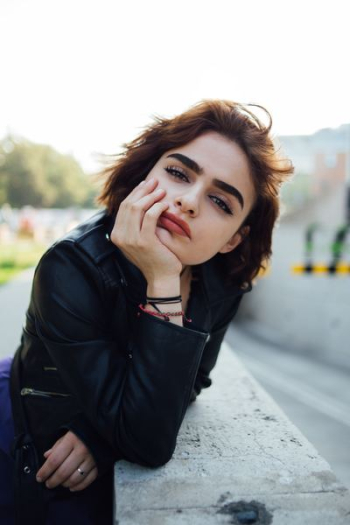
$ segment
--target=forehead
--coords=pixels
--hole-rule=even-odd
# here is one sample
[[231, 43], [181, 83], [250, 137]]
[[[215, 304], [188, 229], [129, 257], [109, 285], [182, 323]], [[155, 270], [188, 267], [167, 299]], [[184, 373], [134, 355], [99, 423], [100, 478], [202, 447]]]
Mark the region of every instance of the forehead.
[[222, 176], [225, 177], [240, 172], [248, 177], [250, 170], [249, 162], [245, 154], [239, 145], [218, 133], [209, 131], [199, 136], [187, 144], [173, 148], [165, 153], [166, 156], [174, 152], [180, 152], [187, 155], [193, 160], [197, 162], [205, 174], [218, 178]]

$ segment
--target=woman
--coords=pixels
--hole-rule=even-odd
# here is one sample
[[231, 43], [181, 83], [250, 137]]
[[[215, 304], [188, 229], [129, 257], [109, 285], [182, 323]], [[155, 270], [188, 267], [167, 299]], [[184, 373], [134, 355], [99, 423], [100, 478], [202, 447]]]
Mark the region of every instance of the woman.
[[[61, 523], [66, 515], [85, 523], [112, 523], [113, 462], [123, 459], [151, 467], [161, 466], [170, 460], [176, 444], [176, 438], [188, 404], [211, 382], [209, 375], [215, 364], [222, 340], [244, 294], [251, 289], [252, 281], [271, 254], [272, 229], [278, 216], [278, 193], [280, 185], [292, 171], [291, 165], [278, 158], [270, 134], [271, 122], [265, 127], [247, 107], [230, 101], [207, 100], [172, 119], [159, 119], [126, 147], [124, 152], [104, 173], [106, 180], [98, 201], [106, 208], [56, 242], [43, 256], [36, 269], [30, 303], [20, 346], [15, 355], [11, 373], [12, 401], [16, 434], [12, 448], [14, 456], [18, 523]], [[8, 415], [1, 445], [1, 468], [9, 477], [14, 468], [9, 455], [12, 422]], [[8, 388], [8, 360], [2, 363], [4, 399]], [[12, 509], [8, 502], [8, 524]]]

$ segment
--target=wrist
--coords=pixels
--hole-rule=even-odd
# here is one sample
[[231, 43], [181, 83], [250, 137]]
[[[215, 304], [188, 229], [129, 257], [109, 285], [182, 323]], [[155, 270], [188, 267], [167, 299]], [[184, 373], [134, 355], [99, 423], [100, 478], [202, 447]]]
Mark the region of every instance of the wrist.
[[148, 282], [147, 289], [147, 293], [146, 291], [148, 297], [165, 297], [176, 296], [180, 295], [180, 279], [181, 278], [177, 277], [172, 279], [160, 280], [160, 279]]

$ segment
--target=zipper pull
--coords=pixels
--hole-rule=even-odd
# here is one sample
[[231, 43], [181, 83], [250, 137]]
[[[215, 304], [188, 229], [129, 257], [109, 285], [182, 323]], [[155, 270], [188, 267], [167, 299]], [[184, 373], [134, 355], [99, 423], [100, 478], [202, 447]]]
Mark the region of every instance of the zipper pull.
[[22, 396], [29, 395], [33, 393], [34, 391], [33, 389], [29, 388], [22, 388], [20, 393], [21, 395]]

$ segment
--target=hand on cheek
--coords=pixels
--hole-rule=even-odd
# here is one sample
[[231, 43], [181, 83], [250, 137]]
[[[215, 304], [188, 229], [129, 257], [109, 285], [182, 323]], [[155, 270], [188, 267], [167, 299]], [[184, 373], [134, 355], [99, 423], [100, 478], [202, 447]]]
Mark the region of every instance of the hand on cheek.
[[158, 180], [151, 178], [137, 186], [121, 204], [116, 219], [111, 235], [112, 242], [121, 249], [124, 253], [142, 272], [148, 283], [157, 279], [178, 278], [182, 269], [182, 265], [178, 258], [160, 241], [156, 234], [157, 223], [161, 214], [170, 207], [164, 199], [166, 193], [164, 189], [158, 187]]

